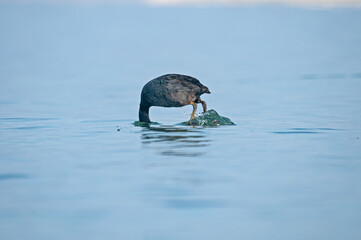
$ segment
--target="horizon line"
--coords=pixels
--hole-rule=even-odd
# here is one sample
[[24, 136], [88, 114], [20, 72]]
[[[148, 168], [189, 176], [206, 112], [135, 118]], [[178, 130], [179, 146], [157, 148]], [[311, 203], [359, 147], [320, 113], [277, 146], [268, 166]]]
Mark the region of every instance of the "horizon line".
[[241, 6], [245, 6], [280, 5], [313, 8], [335, 8], [344, 7], [361, 8], [361, 0], [0, 0], [0, 3], [21, 4], [63, 4], [70, 5], [74, 4], [79, 5], [142, 5], [160, 7], [203, 7], [226, 6], [236, 7]]

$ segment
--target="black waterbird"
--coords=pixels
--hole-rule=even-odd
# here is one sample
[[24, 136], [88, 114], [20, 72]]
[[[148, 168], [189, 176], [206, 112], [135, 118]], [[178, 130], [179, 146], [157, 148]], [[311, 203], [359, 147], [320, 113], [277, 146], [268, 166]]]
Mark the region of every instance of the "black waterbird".
[[192, 105], [193, 109], [190, 121], [194, 119], [197, 108], [197, 103], [201, 103], [205, 113], [207, 110], [207, 106], [205, 101], [201, 100], [200, 96], [204, 93], [210, 93], [209, 89], [205, 86], [200, 83], [200, 81], [195, 78], [189, 76], [177, 74], [167, 74], [162, 76], [161, 76], [154, 79], [145, 84], [142, 90], [141, 95], [141, 99], [139, 111], [139, 121], [142, 122], [150, 123], [149, 113], [149, 109], [151, 106], [172, 107], [181, 107], [187, 105]]

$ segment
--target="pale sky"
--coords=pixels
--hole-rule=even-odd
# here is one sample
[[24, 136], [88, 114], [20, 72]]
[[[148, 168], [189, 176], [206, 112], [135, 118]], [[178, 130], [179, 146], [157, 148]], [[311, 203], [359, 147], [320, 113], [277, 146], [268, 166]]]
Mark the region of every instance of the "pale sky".
[[4, 2], [11, 3], [17, 2], [18, 3], [43, 3], [78, 4], [132, 4], [137, 3], [149, 5], [167, 6], [171, 6], [184, 5], [190, 6], [225, 5], [234, 5], [274, 3], [279, 4], [284, 4], [301, 6], [312, 7], [361, 7], [361, 0], [0, 0], [0, 3]]

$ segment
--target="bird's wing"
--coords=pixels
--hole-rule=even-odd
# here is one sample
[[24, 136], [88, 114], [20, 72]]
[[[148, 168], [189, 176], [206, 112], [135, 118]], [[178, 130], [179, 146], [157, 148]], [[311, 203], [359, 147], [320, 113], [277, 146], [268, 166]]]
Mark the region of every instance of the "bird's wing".
[[178, 74], [168, 74], [163, 76], [165, 77], [163, 78], [170, 80], [174, 80], [176, 79], [182, 81], [191, 83], [201, 88], [203, 86], [198, 79], [194, 78], [190, 76]]
[[200, 82], [200, 81], [195, 78], [189, 76], [177, 74], [168, 74], [160, 77], [161, 81], [165, 83], [169, 84], [173, 86], [173, 90], [177, 91], [181, 90], [190, 92], [201, 93], [202, 88], [204, 87]]

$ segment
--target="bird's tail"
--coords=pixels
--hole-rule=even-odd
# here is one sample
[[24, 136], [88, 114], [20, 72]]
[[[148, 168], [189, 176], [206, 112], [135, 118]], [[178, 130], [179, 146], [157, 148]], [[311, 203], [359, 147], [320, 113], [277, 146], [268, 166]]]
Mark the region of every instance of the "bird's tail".
[[202, 93], [206, 93], [210, 94], [211, 92], [209, 90], [206, 86], [202, 86]]

